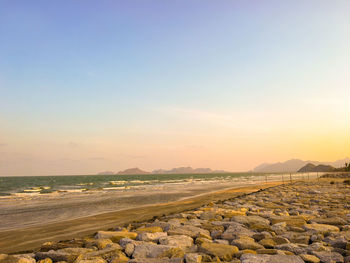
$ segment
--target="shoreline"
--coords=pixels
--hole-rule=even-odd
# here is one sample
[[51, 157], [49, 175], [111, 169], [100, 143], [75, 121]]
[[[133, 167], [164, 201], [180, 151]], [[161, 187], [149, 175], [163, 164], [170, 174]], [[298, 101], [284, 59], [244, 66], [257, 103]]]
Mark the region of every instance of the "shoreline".
[[236, 197], [243, 194], [252, 193], [267, 188], [283, 184], [282, 181], [272, 182], [233, 187], [224, 190], [214, 191], [207, 193], [203, 193], [189, 197], [183, 197], [176, 201], [141, 206], [129, 209], [125, 209], [117, 211], [102, 213], [74, 219], [48, 223], [44, 225], [33, 226], [10, 230], [0, 231], [0, 253], [12, 253], [29, 252], [40, 247], [41, 244], [48, 241], [56, 241], [67, 240], [92, 235], [94, 232], [128, 224], [137, 221], [145, 221], [159, 216], [182, 212], [188, 210], [197, 208], [208, 203]]

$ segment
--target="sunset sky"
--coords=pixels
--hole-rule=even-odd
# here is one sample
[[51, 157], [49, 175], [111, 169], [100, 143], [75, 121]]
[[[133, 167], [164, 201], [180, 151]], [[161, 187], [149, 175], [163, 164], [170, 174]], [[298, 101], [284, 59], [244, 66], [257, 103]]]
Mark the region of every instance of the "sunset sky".
[[247, 171], [263, 162], [273, 162], [296, 158], [307, 160], [333, 161], [350, 155], [350, 0], [288, 0], [284, 1], [194, 0], [165, 1], [161, 0], [94, 1], [0, 0], [0, 175], [91, 174], [106, 170], [117, 171], [135, 166], [147, 170], [182, 166], [203, 167], [233, 171]]

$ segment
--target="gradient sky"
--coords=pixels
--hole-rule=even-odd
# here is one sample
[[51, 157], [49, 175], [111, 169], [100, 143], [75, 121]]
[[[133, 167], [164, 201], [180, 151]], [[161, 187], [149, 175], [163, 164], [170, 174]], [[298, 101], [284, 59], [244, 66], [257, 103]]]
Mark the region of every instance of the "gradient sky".
[[0, 175], [90, 174], [106, 170], [116, 171], [136, 166], [148, 170], [181, 166], [206, 167], [236, 171], [249, 170], [262, 162], [272, 162], [295, 158], [324, 161], [330, 161], [350, 156], [350, 1], [334, 0], [239, 1], [185, 0], [168, 1], [160, 0], [94, 1], [0, 0]]

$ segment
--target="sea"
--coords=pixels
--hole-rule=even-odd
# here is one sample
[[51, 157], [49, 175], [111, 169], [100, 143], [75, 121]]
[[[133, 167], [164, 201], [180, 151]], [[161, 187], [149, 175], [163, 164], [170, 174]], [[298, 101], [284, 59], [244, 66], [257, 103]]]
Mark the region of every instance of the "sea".
[[[57, 192], [79, 192], [95, 190], [122, 190], [135, 189], [138, 187], [145, 186], [171, 184], [196, 183], [207, 182], [205, 183], [232, 181], [233, 183], [238, 182], [256, 182], [290, 180], [291, 176], [296, 179], [300, 178], [305, 179], [305, 174], [268, 174], [246, 173], [222, 173], [220, 174], [156, 174], [134, 175], [66, 175], [46, 176], [18, 176], [0, 177], [0, 196], [35, 194], [41, 194]], [[307, 175], [313, 177], [316, 175]]]

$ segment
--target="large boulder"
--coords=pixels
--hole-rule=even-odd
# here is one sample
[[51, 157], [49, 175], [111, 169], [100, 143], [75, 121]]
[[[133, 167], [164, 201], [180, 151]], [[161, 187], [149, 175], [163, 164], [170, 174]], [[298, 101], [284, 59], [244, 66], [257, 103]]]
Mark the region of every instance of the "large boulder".
[[289, 251], [293, 253], [294, 254], [304, 254], [306, 253], [306, 249], [298, 246], [298, 245], [291, 243], [285, 243], [287, 244], [276, 245], [275, 248], [276, 249], [287, 251]]
[[182, 263], [184, 262], [183, 258], [139, 258], [137, 259], [132, 259], [127, 262], [129, 263]]
[[248, 226], [259, 224], [260, 225], [269, 225], [270, 223], [270, 221], [262, 217], [258, 216], [233, 216], [231, 219], [231, 221], [237, 222]]
[[[98, 257], [99, 258], [85, 259], [78, 259], [74, 262], [77, 263], [107, 263], [107, 261], [102, 258]], [[125, 263], [128, 261], [124, 262]]]
[[36, 261], [35, 259], [29, 256], [21, 255], [6, 255], [2, 254], [0, 258], [0, 262], [3, 263], [35, 263]]
[[231, 240], [239, 238], [241, 236], [252, 236], [256, 233], [244, 227], [242, 224], [234, 222], [230, 222], [236, 224], [231, 224], [221, 236], [222, 239]]
[[348, 222], [344, 219], [340, 217], [331, 217], [327, 218], [317, 218], [310, 220], [311, 223], [315, 223], [322, 224], [338, 226], [339, 227], [347, 224]]
[[183, 250], [174, 246], [163, 245], [159, 245], [148, 243], [144, 243], [135, 246], [135, 249], [133, 254], [133, 258], [139, 258], [137, 259], [144, 258], [161, 258], [166, 257], [170, 258], [177, 257], [183, 257], [184, 253]]
[[212, 256], [216, 257], [216, 256], [225, 261], [230, 261], [239, 251], [237, 247], [235, 246], [222, 244], [205, 242], [200, 245], [199, 250], [199, 251]]
[[197, 253], [187, 253], [185, 256], [185, 262], [188, 263], [201, 263], [202, 261], [202, 255], [201, 255]]
[[279, 223], [284, 222], [289, 226], [302, 226], [306, 224], [305, 218], [301, 216], [272, 216], [269, 218], [272, 225], [275, 224]]
[[320, 261], [321, 260], [317, 257], [313, 255], [305, 254], [300, 254], [302, 255], [298, 255], [307, 263], [319, 263]]
[[183, 235], [173, 235], [175, 236], [170, 236], [162, 237], [159, 239], [159, 243], [163, 245], [167, 245], [172, 246], [183, 248], [187, 247], [191, 247], [193, 244], [193, 240], [191, 237]]
[[79, 255], [85, 254], [93, 251], [93, 249], [83, 248], [67, 248], [63, 249], [60, 249], [56, 251], [52, 250], [51, 250], [47, 252], [38, 252], [34, 255], [36, 260], [40, 260], [48, 258], [52, 259], [55, 262], [61, 261], [65, 261], [69, 263], [74, 262]]
[[210, 232], [207, 230], [197, 227], [189, 225], [185, 225], [183, 226], [177, 227], [168, 231], [168, 235], [184, 235], [189, 236], [193, 238], [198, 237], [200, 234], [210, 236]]
[[79, 255], [76, 260], [86, 260], [98, 258], [102, 258], [108, 260], [116, 255], [118, 255], [122, 253], [121, 250], [122, 249], [120, 245], [116, 244], [111, 244], [104, 248], [105, 249], [89, 252], [87, 252]]
[[304, 263], [304, 262], [299, 256], [289, 255], [278, 255], [254, 254], [243, 254], [240, 259], [242, 263], [291, 263]]
[[340, 231], [338, 227], [331, 225], [322, 224], [312, 223], [313, 224], [308, 224], [304, 225], [304, 229], [313, 233], [320, 233], [324, 234], [330, 232], [338, 232]]
[[252, 250], [263, 249], [264, 247], [264, 246], [258, 243], [256, 243], [254, 239], [249, 237], [243, 236], [239, 237], [241, 238], [236, 239], [231, 242], [231, 245], [237, 246], [240, 250], [244, 250], [247, 249]]
[[141, 241], [150, 242], [158, 242], [159, 239], [167, 236], [167, 233], [165, 232], [155, 232], [153, 233], [143, 232], [138, 234], [136, 239]]
[[324, 251], [313, 251], [312, 253], [319, 258], [322, 263], [343, 263], [344, 261], [344, 259], [342, 255], [336, 252]]
[[143, 227], [136, 229], [136, 231], [134, 232], [142, 233], [146, 232], [151, 233], [163, 232], [163, 229], [161, 227], [157, 226], [152, 226], [148, 227]]

